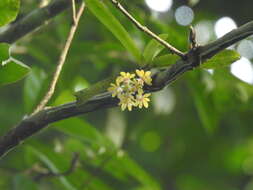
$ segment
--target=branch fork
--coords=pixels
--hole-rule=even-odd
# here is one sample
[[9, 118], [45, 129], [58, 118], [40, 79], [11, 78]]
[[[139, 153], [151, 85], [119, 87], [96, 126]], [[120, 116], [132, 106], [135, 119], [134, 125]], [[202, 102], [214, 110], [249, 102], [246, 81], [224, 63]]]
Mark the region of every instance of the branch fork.
[[[50, 124], [57, 121], [89, 112], [112, 107], [117, 106], [117, 100], [113, 99], [110, 93], [103, 93], [95, 96], [89, 100], [84, 104], [79, 106], [74, 102], [67, 103], [62, 105], [42, 110], [33, 115], [29, 116], [23, 120], [3, 136], [0, 139], [0, 158], [2, 157], [13, 148], [14, 148], [31, 136], [35, 134]], [[178, 55], [182, 58], [170, 67], [164, 70], [162, 70], [154, 74], [153, 79], [153, 85], [145, 90], [152, 92], [157, 91], [170, 84], [177, 79], [184, 73], [195, 68], [201, 63], [215, 55], [226, 48], [239, 41], [253, 35], [253, 21], [252, 21], [232, 31], [220, 38], [206, 45], [202, 46], [194, 46], [194, 40], [192, 40], [192, 48], [184, 55], [181, 51]], [[1, 40], [1, 33], [0, 35], [0, 42]], [[115, 0], [110, 1], [115, 2]], [[13, 40], [18, 38], [12, 39]]]

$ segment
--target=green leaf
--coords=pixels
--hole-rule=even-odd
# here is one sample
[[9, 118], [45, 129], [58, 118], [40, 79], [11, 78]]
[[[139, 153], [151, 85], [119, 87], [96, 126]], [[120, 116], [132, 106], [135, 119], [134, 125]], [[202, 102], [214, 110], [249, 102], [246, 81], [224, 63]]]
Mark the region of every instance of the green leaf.
[[10, 45], [5, 43], [0, 43], [0, 65], [2, 65], [4, 61], [8, 60], [9, 58], [9, 49]]
[[160, 56], [153, 59], [153, 60], [150, 64], [151, 67], [167, 67], [175, 63], [176, 63], [176, 61], [180, 58], [176, 55], [172, 54], [165, 54], [167, 55]]
[[[149, 63], [150, 62], [164, 49], [164, 46], [160, 44], [157, 40], [153, 39], [151, 40], [150, 40], [148, 44], [146, 46], [144, 50], [143, 55], [145, 63]], [[168, 34], [162, 34], [158, 36], [164, 40], [166, 40], [168, 36]]]
[[0, 43], [0, 87], [7, 84], [13, 83], [21, 79], [25, 76], [27, 75], [30, 70], [30, 68], [19, 61], [11, 57], [10, 56], [9, 51], [10, 45], [5, 43]]
[[22, 79], [23, 78], [29, 73], [30, 69], [29, 67], [18, 61], [12, 58], [10, 60], [3, 65], [0, 65], [0, 87], [7, 84], [13, 83], [17, 81]]
[[20, 0], [1, 0], [0, 3], [0, 26], [7, 24], [15, 19], [18, 13], [20, 5]]
[[223, 67], [228, 66], [234, 62], [240, 59], [240, 57], [241, 57], [239, 53], [233, 50], [224, 50], [205, 62], [204, 64], [201, 64], [201, 68], [210, 69], [214, 69]]
[[141, 56], [142, 58], [140, 51], [137, 47], [135, 43], [130, 36], [123, 26], [120, 23], [108, 9], [103, 3], [98, 0], [86, 0], [85, 2], [89, 10], [109, 29], [113, 34], [122, 44], [135, 58], [137, 61], [141, 61]]

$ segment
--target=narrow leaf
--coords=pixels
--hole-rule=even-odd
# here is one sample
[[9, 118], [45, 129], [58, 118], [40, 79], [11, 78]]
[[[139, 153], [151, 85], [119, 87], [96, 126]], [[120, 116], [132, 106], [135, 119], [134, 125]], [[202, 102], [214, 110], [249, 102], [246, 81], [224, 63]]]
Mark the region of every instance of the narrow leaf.
[[20, 0], [0, 0], [0, 26], [7, 24], [15, 19], [18, 13], [20, 5]]
[[122, 44], [135, 58], [137, 61], [141, 61], [141, 55], [140, 51], [137, 47], [132, 39], [128, 33], [125, 29], [120, 23], [108, 9], [103, 3], [98, 0], [86, 0], [85, 2], [90, 11], [109, 29], [113, 34]]
[[7, 84], [16, 82], [17, 81], [23, 78], [29, 73], [30, 69], [29, 67], [18, 61], [12, 58], [5, 64], [4, 65], [0, 65], [0, 87]]
[[[148, 44], [146, 46], [143, 53], [144, 60], [147, 64], [148, 63], [154, 59], [164, 48], [164, 46], [162, 45], [157, 41], [153, 39], [151, 40], [150, 40]], [[158, 36], [164, 40], [166, 40], [168, 36], [168, 34], [162, 34]]]
[[223, 67], [228, 66], [234, 62], [240, 59], [240, 54], [233, 50], [224, 50], [205, 62], [205, 63], [201, 65], [202, 68], [209, 69], [214, 69]]

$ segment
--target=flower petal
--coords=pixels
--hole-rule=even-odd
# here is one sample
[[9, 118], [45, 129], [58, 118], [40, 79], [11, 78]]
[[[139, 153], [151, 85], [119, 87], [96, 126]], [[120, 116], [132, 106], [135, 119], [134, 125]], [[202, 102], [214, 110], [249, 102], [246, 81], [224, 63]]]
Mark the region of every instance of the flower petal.
[[143, 104], [145, 108], [148, 108], [148, 102], [144, 101], [143, 100]]

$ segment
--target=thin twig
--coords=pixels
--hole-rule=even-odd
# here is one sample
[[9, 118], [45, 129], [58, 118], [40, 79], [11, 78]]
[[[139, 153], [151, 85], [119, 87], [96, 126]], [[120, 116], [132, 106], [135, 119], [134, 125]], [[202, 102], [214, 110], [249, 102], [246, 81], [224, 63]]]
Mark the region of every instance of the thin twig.
[[84, 9], [85, 5], [86, 4], [82, 3], [76, 16], [76, 22], [74, 22], [71, 28], [67, 39], [64, 47], [60, 56], [59, 61], [54, 74], [48, 90], [46, 94], [39, 104], [38, 105], [33, 113], [33, 114], [43, 109], [51, 98], [54, 93], [56, 85], [58, 80], [64, 64], [72, 41], [78, 25], [79, 21]]
[[74, 154], [69, 167], [65, 172], [57, 173], [55, 173], [51, 171], [49, 171], [45, 173], [40, 173], [34, 177], [35, 182], [36, 181], [40, 181], [42, 178], [51, 177], [56, 177], [65, 176], [69, 175], [76, 169], [79, 158], [79, 154], [78, 153], [74, 153]]
[[183, 58], [185, 57], [185, 54], [171, 45], [167, 42], [159, 37], [159, 36], [154, 33], [145, 26], [144, 26], [137, 21], [120, 3], [116, 0], [110, 0], [115, 7], [119, 9], [131, 22], [135, 24], [135, 26], [150, 36], [156, 40], [161, 44], [166, 47], [169, 51]]

